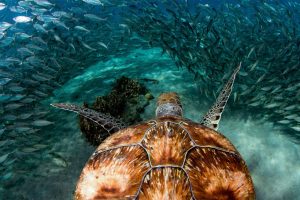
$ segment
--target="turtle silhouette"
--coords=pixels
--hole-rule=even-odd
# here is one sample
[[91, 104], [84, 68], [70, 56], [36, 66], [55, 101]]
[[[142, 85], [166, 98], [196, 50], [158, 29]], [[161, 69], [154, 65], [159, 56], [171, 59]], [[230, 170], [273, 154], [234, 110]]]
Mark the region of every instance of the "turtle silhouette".
[[255, 193], [253, 183], [245, 162], [238, 151], [228, 139], [217, 131], [220, 119], [231, 92], [236, 75], [240, 68], [240, 63], [221, 91], [212, 107], [199, 123], [190, 120], [183, 117], [183, 111], [179, 96], [176, 92], [163, 93], [158, 98], [155, 118], [138, 124], [127, 127], [120, 119], [116, 119], [108, 115], [74, 105], [61, 103], [55, 103], [50, 105], [63, 109], [75, 112], [93, 121], [104, 128], [111, 135], [104, 140], [90, 157], [82, 171], [76, 187], [75, 198], [79, 200], [84, 199], [92, 200], [97, 199], [150, 199], [157, 200], [178, 199], [233, 200], [255, 200]]

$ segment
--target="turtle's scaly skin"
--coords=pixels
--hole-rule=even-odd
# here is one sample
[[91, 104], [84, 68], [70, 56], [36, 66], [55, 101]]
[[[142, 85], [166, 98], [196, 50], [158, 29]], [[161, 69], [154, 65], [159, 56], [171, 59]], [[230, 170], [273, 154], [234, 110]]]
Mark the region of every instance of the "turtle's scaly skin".
[[156, 200], [165, 199], [201, 199], [212, 200], [255, 199], [253, 184], [247, 168], [241, 156], [232, 144], [221, 134], [207, 127], [183, 118], [174, 116], [165, 116], [141, 124], [123, 129], [107, 138], [97, 149], [87, 163], [82, 172], [76, 188], [75, 198], [79, 200], [84, 199], [152, 199]]
[[173, 92], [168, 92], [170, 93], [162, 93], [159, 97], [157, 104], [157, 106], [164, 105], [162, 104], [170, 103], [175, 104], [181, 107], [182, 107], [179, 96], [178, 97], [177, 93]]

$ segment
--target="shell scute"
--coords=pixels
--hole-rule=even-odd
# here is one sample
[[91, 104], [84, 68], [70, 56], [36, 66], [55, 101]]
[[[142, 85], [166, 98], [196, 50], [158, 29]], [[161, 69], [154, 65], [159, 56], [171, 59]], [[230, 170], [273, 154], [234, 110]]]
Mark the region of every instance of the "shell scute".
[[237, 152], [236, 148], [233, 145], [227, 138], [220, 133], [212, 129], [202, 125], [189, 120], [186, 120], [180, 125], [189, 132], [190, 136], [194, 142], [198, 145], [205, 146], [212, 146], [221, 148], [226, 149], [230, 151]]
[[116, 133], [108, 137], [104, 142], [100, 144], [96, 151], [100, 151], [105, 149], [118, 146], [122, 146], [126, 145], [139, 143], [142, 139], [146, 131], [149, 127], [149, 124], [147, 123], [143, 123], [138, 125], [128, 127], [124, 129], [123, 129]]
[[211, 148], [195, 147], [188, 152], [185, 164], [183, 166], [189, 177], [193, 193], [196, 199], [216, 199], [220, 200], [235, 199], [242, 199], [249, 200], [253, 198], [254, 191], [253, 186], [251, 179], [244, 162], [239, 155], [234, 153], [230, 153], [216, 149]]
[[77, 185], [75, 198], [79, 200], [84, 199], [116, 199], [133, 198], [136, 194], [140, 185], [144, 175], [150, 168], [149, 160], [146, 151], [139, 145], [133, 145], [131, 146], [126, 146], [112, 149], [96, 154], [90, 158], [83, 170]]
[[179, 124], [168, 121], [160, 122], [148, 129], [142, 142], [142, 144], [149, 153], [150, 158], [152, 166], [163, 165], [175, 165], [180, 166], [183, 164], [184, 156], [187, 150], [193, 146], [193, 143], [188, 134]]
[[165, 167], [163, 168], [155, 168], [150, 171], [146, 176], [142, 184], [139, 194], [138, 199], [142, 200], [157, 199], [184, 199], [188, 199], [186, 200], [192, 199], [192, 193], [191, 195], [190, 185], [187, 177], [183, 170], [179, 168]]

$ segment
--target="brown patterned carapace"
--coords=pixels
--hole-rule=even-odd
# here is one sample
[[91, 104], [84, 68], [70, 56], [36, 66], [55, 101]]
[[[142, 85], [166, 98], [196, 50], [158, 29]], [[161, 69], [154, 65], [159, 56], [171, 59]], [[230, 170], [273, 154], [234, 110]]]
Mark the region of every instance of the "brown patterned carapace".
[[217, 200], [250, 200], [255, 199], [254, 189], [252, 181], [244, 161], [233, 145], [221, 134], [211, 129], [204, 126], [183, 118], [174, 116], [165, 116], [134, 126], [123, 129], [107, 138], [97, 149], [87, 163], [82, 172], [76, 188], [75, 198], [79, 200], [110, 199], [142, 199], [165, 200], [174, 199], [179, 200], [184, 199]]

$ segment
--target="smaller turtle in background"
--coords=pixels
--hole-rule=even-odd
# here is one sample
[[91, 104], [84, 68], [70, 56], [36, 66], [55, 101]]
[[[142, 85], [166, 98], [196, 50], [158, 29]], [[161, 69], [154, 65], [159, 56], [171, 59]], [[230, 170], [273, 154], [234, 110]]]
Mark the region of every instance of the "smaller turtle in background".
[[219, 95], [215, 103], [199, 124], [183, 117], [182, 105], [179, 96], [174, 92], [161, 94], [158, 99], [156, 111], [156, 118], [136, 125], [127, 127], [119, 120], [92, 110], [68, 104], [51, 104], [54, 106], [63, 109], [76, 112], [100, 125], [108, 132], [113, 134], [104, 140], [92, 155], [83, 169], [76, 187], [75, 198], [79, 200], [86, 199], [151, 199], [155, 200], [162, 199], [194, 199], [217, 200], [255, 200], [255, 193], [252, 180], [246, 165], [240, 154], [227, 138], [217, 131], [218, 125], [222, 113], [229, 98], [236, 75], [240, 68], [240, 64], [235, 70]]

